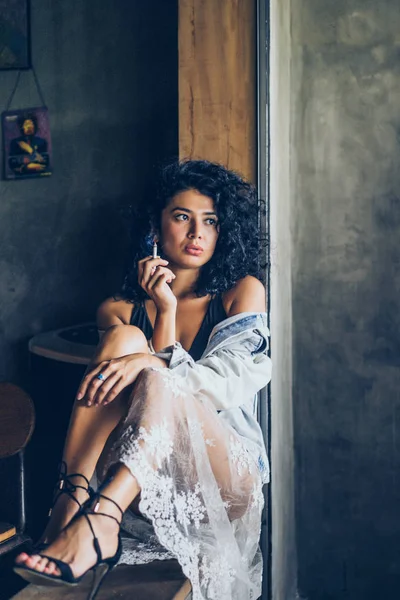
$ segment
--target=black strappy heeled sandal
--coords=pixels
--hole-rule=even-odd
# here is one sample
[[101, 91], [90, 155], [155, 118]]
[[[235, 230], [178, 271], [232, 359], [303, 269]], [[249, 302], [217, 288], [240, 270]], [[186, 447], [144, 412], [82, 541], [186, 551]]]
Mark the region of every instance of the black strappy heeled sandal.
[[[61, 495], [65, 494], [78, 505], [78, 511], [81, 509], [82, 505], [74, 495], [77, 489], [81, 489], [88, 493], [88, 498], [85, 502], [89, 500], [93, 497], [94, 491], [86, 477], [80, 473], [71, 473], [67, 474], [67, 465], [65, 461], [61, 461], [58, 471], [58, 479], [55, 488], [52, 505], [48, 513], [48, 519], [50, 519], [54, 507]], [[32, 551], [39, 553], [49, 546], [49, 542], [43, 541], [37, 541], [32, 547]], [[86, 485], [80, 485], [73, 483], [71, 479], [77, 477], [82, 478]]]
[[114, 504], [121, 514], [121, 520], [123, 515], [123, 511], [115, 501], [108, 497], [98, 492], [93, 495], [97, 501], [93, 509], [87, 504], [93, 504], [92, 501], [85, 503], [71, 521], [67, 527], [77, 518], [81, 516], [85, 517], [93, 537], [93, 544], [97, 557], [97, 562], [90, 568], [78, 577], [74, 576], [70, 566], [63, 561], [44, 554], [39, 554], [42, 558], [46, 558], [57, 566], [61, 573], [61, 576], [43, 573], [23, 565], [14, 567], [14, 571], [23, 578], [29, 582], [37, 585], [58, 586], [77, 586], [89, 571], [93, 571], [93, 576], [92, 585], [87, 600], [94, 600], [106, 576], [117, 564], [121, 556], [122, 550], [122, 545], [120, 531], [118, 534], [118, 546], [115, 555], [109, 558], [103, 559], [101, 550], [98, 539], [95, 534], [89, 515], [96, 516], [104, 516], [115, 520], [119, 527], [121, 522], [114, 516], [98, 511], [100, 499], [104, 499]]

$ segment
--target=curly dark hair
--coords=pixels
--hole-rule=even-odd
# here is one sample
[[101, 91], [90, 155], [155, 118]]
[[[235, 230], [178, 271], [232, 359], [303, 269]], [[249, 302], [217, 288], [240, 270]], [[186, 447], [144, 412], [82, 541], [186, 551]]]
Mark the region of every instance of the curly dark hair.
[[131, 249], [127, 271], [119, 297], [132, 302], [141, 301], [148, 296], [138, 283], [137, 262], [145, 256], [151, 255], [151, 248], [154, 232], [161, 231], [161, 213], [171, 199], [179, 192], [193, 189], [213, 200], [219, 223], [219, 235], [213, 257], [201, 269], [195, 291], [198, 296], [221, 293], [232, 288], [237, 281], [248, 275], [259, 277], [262, 266], [260, 260], [261, 250], [265, 245], [265, 240], [261, 236], [258, 223], [259, 205], [256, 188], [237, 173], [219, 164], [203, 160], [185, 160], [174, 160], [162, 167], [155, 185], [149, 189], [143, 206], [131, 209]]

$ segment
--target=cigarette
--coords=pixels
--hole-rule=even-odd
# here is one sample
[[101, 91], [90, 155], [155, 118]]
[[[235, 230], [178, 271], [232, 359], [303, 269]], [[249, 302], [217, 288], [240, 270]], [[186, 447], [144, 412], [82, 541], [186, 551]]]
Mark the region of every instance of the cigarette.
[[153, 259], [158, 257], [158, 253], [156, 252], [158, 252], [157, 245], [155, 242], [153, 245]]

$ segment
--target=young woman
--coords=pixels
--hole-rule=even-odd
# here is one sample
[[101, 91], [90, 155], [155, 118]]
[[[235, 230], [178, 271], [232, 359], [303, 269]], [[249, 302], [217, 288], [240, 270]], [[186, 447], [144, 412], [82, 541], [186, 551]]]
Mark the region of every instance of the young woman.
[[[77, 584], [88, 570], [94, 571], [93, 589], [88, 598], [93, 599], [105, 574], [117, 563], [121, 555], [120, 523], [123, 513], [140, 497], [140, 511], [152, 524], [159, 542], [177, 558], [191, 583], [194, 600], [246, 600], [260, 597], [262, 561], [258, 546], [263, 502], [262, 485], [269, 480], [268, 465], [262, 434], [255, 416], [254, 395], [270, 381], [271, 363], [266, 351], [268, 346], [264, 287], [257, 278], [261, 242], [257, 225], [257, 196], [254, 188], [235, 173], [211, 162], [186, 160], [164, 167], [157, 190], [151, 195], [142, 214], [133, 220], [131, 263], [120, 296], [105, 301], [98, 310], [98, 326], [103, 334], [90, 368], [79, 388], [65, 445], [59, 491], [55, 497], [52, 514], [42, 540], [45, 552], [18, 555], [15, 571], [27, 580], [44, 585]], [[88, 483], [100, 462], [104, 477], [98, 493], [91, 490]]]

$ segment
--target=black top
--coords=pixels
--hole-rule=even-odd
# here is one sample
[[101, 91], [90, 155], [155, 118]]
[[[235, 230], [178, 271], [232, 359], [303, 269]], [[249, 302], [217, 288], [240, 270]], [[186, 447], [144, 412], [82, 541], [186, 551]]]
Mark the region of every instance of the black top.
[[[191, 347], [188, 351], [194, 360], [199, 360], [207, 345], [208, 339], [214, 326], [225, 319], [227, 316], [224, 309], [221, 296], [217, 294], [209, 303], [206, 313], [199, 330], [193, 342]], [[153, 336], [153, 328], [148, 316], [144, 303], [144, 301], [133, 308], [131, 317], [130, 324], [136, 326], [141, 329], [148, 340]]]

